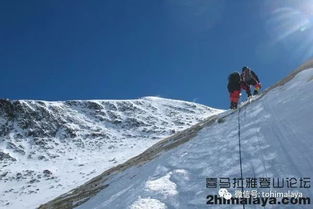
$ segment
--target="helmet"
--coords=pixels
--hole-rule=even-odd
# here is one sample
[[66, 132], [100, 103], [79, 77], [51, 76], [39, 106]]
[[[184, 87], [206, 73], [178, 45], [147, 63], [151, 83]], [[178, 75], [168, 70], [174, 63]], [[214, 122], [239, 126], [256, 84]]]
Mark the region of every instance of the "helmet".
[[249, 70], [250, 68], [246, 66], [245, 65], [242, 69], [242, 72], [246, 71], [244, 70]]

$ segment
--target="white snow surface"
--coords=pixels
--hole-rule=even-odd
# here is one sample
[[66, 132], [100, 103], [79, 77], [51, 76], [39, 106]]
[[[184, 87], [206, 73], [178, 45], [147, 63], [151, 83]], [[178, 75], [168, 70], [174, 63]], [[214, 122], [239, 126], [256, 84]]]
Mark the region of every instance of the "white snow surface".
[[[102, 209], [109, 208], [116, 209], [127, 208], [134, 209], [161, 208], [190, 209], [223, 208], [242, 208], [242, 205], [206, 205], [206, 196], [218, 194], [218, 189], [206, 188], [206, 178], [240, 178], [238, 126], [238, 111], [225, 117], [225, 121], [204, 127], [193, 139], [171, 150], [164, 153], [146, 164], [132, 167], [106, 181], [109, 186], [77, 208], [82, 209]], [[293, 79], [282, 86], [274, 88], [261, 98], [242, 108], [240, 112], [243, 178], [249, 178], [302, 178], [307, 177], [312, 179], [313, 169], [313, 126], [312, 122], [313, 114], [313, 69], [308, 69], [298, 74]], [[285, 187], [280, 189], [272, 189], [272, 191], [283, 192], [302, 192], [305, 197], [313, 197], [312, 189], [303, 188], [291, 189]], [[265, 208], [312, 208], [312, 205], [267, 205]], [[246, 208], [264, 208], [258, 205], [247, 205]], [[228, 190], [234, 195], [235, 189]]]
[[[106, 170], [121, 163], [139, 154], [162, 139], [191, 126], [212, 115], [220, 113], [222, 110], [210, 108], [203, 105], [183, 101], [167, 99], [156, 97], [145, 97], [137, 100], [100, 100], [78, 101], [55, 102], [24, 100], [12, 101], [1, 101], [0, 108], [0, 208], [13, 209], [34, 208], [82, 184]], [[167, 208], [160, 200], [149, 198], [138, 198], [132, 205], [133, 209], [149, 204], [149, 208]], [[175, 185], [173, 184], [162, 190], [165, 195], [171, 194], [175, 195]], [[153, 191], [160, 191], [157, 185], [152, 181], [147, 184], [147, 189]], [[168, 181], [166, 177], [162, 182]]]

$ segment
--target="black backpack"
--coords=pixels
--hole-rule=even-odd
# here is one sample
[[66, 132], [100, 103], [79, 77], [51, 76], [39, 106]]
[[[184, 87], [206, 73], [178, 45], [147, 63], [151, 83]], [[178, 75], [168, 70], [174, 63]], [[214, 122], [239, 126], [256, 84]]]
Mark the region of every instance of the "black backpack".
[[239, 92], [241, 88], [240, 84], [241, 86], [241, 80], [240, 73], [236, 72], [235, 72], [231, 74], [230, 74], [228, 78], [228, 84], [227, 86], [228, 90], [230, 93], [236, 90], [239, 90]]
[[231, 74], [230, 74], [228, 78], [230, 84], [231, 83], [240, 83], [241, 77], [240, 78], [240, 73], [239, 72], [235, 72]]

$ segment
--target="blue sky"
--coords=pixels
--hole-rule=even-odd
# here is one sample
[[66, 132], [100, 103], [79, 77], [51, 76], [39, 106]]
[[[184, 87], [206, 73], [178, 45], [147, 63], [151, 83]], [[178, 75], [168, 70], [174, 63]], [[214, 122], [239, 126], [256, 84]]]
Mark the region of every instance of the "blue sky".
[[192, 101], [219, 108], [228, 108], [227, 75], [234, 71], [240, 71], [242, 66], [251, 66], [259, 76], [265, 88], [277, 82], [313, 55], [313, 8], [311, 0], [265, 0], [261, 1], [241, 0], [110, 0], [76, 1], [52, 0], [41, 1], [3, 0], [0, 4], [0, 73], [0, 97], [14, 99], [68, 100], [75, 99], [129, 99], [147, 96], [157, 96]]

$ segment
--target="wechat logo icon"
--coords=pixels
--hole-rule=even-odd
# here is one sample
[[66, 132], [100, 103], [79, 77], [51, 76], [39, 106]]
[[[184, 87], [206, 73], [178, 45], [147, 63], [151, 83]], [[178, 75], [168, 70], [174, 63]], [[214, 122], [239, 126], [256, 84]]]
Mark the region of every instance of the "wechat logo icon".
[[224, 188], [221, 188], [218, 193], [220, 197], [222, 197], [226, 199], [227, 200], [231, 199], [232, 198], [232, 194], [228, 192], [228, 190]]

